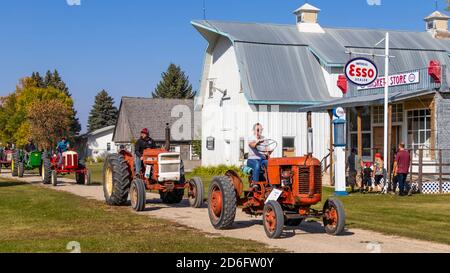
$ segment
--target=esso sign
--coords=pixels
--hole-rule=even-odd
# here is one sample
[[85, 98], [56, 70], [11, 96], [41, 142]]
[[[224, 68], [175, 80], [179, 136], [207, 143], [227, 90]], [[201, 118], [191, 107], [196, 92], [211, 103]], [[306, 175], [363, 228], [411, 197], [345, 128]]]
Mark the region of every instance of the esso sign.
[[335, 117], [340, 118], [340, 119], [345, 117], [346, 112], [345, 111], [342, 107], [337, 107], [339, 108], [334, 109], [334, 113], [333, 113]]
[[355, 58], [348, 62], [345, 69], [346, 78], [351, 82], [356, 85], [360, 86], [364, 86], [372, 84], [378, 77], [378, 69], [375, 64], [371, 60], [364, 58]]

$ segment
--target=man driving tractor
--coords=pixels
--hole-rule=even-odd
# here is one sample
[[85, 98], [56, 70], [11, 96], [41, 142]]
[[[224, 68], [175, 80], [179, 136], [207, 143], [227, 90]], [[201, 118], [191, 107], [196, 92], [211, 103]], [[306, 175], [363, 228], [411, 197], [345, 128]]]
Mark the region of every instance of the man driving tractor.
[[58, 161], [58, 165], [61, 165], [62, 163], [62, 155], [63, 153], [68, 151], [70, 147], [70, 144], [66, 137], [62, 137], [61, 141], [57, 143], [57, 150], [59, 159]]
[[142, 166], [143, 154], [144, 150], [149, 149], [155, 149], [156, 145], [154, 141], [150, 136], [149, 131], [147, 128], [143, 128], [145, 129], [142, 129], [140, 139], [136, 142], [135, 147], [135, 158], [136, 156], [135, 165], [135, 173], [137, 177], [138, 175], [139, 177]]
[[265, 137], [262, 135], [263, 127], [260, 123], [256, 123], [253, 128], [253, 134], [249, 140], [249, 145], [250, 149], [249, 151], [247, 164], [253, 171], [252, 175], [252, 179], [253, 183], [260, 182], [265, 180], [262, 176], [262, 172], [263, 168], [267, 170], [268, 164], [268, 159], [270, 155], [270, 152], [262, 152], [262, 150], [257, 148], [258, 146], [265, 145], [266, 141]]

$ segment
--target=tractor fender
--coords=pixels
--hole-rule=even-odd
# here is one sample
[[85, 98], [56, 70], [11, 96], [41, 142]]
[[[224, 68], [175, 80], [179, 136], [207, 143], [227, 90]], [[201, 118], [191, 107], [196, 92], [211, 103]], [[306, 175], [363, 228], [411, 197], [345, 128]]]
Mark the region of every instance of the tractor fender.
[[229, 177], [231, 180], [235, 189], [237, 200], [239, 200], [241, 195], [243, 194], [243, 191], [244, 187], [243, 182], [238, 173], [232, 170], [230, 170], [225, 173], [225, 176]]

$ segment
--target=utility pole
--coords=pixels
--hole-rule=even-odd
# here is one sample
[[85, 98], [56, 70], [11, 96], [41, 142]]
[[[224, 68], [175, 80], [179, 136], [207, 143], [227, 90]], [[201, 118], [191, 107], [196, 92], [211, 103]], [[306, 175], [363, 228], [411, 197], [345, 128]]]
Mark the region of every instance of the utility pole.
[[[388, 118], [389, 114], [388, 110], [389, 104], [389, 83], [390, 85], [389, 78], [389, 52], [390, 54], [389, 42], [390, 38], [389, 33], [386, 33], [385, 44], [385, 75], [384, 98], [384, 152], [384, 169], [386, 173], [388, 169], [388, 164], [390, 160], [388, 157], [388, 152], [390, 148], [388, 145], [389, 144], [388, 137], [389, 127], [388, 129], [389, 123]], [[385, 181], [387, 181], [388, 175], [385, 175]]]

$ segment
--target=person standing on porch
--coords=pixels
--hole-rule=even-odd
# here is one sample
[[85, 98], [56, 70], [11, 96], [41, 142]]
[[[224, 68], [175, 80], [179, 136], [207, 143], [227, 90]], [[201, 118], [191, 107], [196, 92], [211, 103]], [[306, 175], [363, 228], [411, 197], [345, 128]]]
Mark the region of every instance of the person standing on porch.
[[407, 193], [406, 192], [406, 181], [409, 171], [411, 162], [410, 161], [410, 153], [405, 149], [405, 145], [406, 144], [402, 143], [399, 146], [399, 150], [395, 158], [394, 167], [394, 175], [395, 177], [396, 175], [399, 186], [399, 195], [404, 197]]
[[357, 183], [357, 177], [361, 175], [362, 165], [363, 167], [361, 158], [357, 155], [357, 150], [353, 147], [350, 154], [347, 159], [347, 166], [349, 174], [348, 181], [348, 185], [351, 189], [352, 194], [355, 190], [355, 187]]

